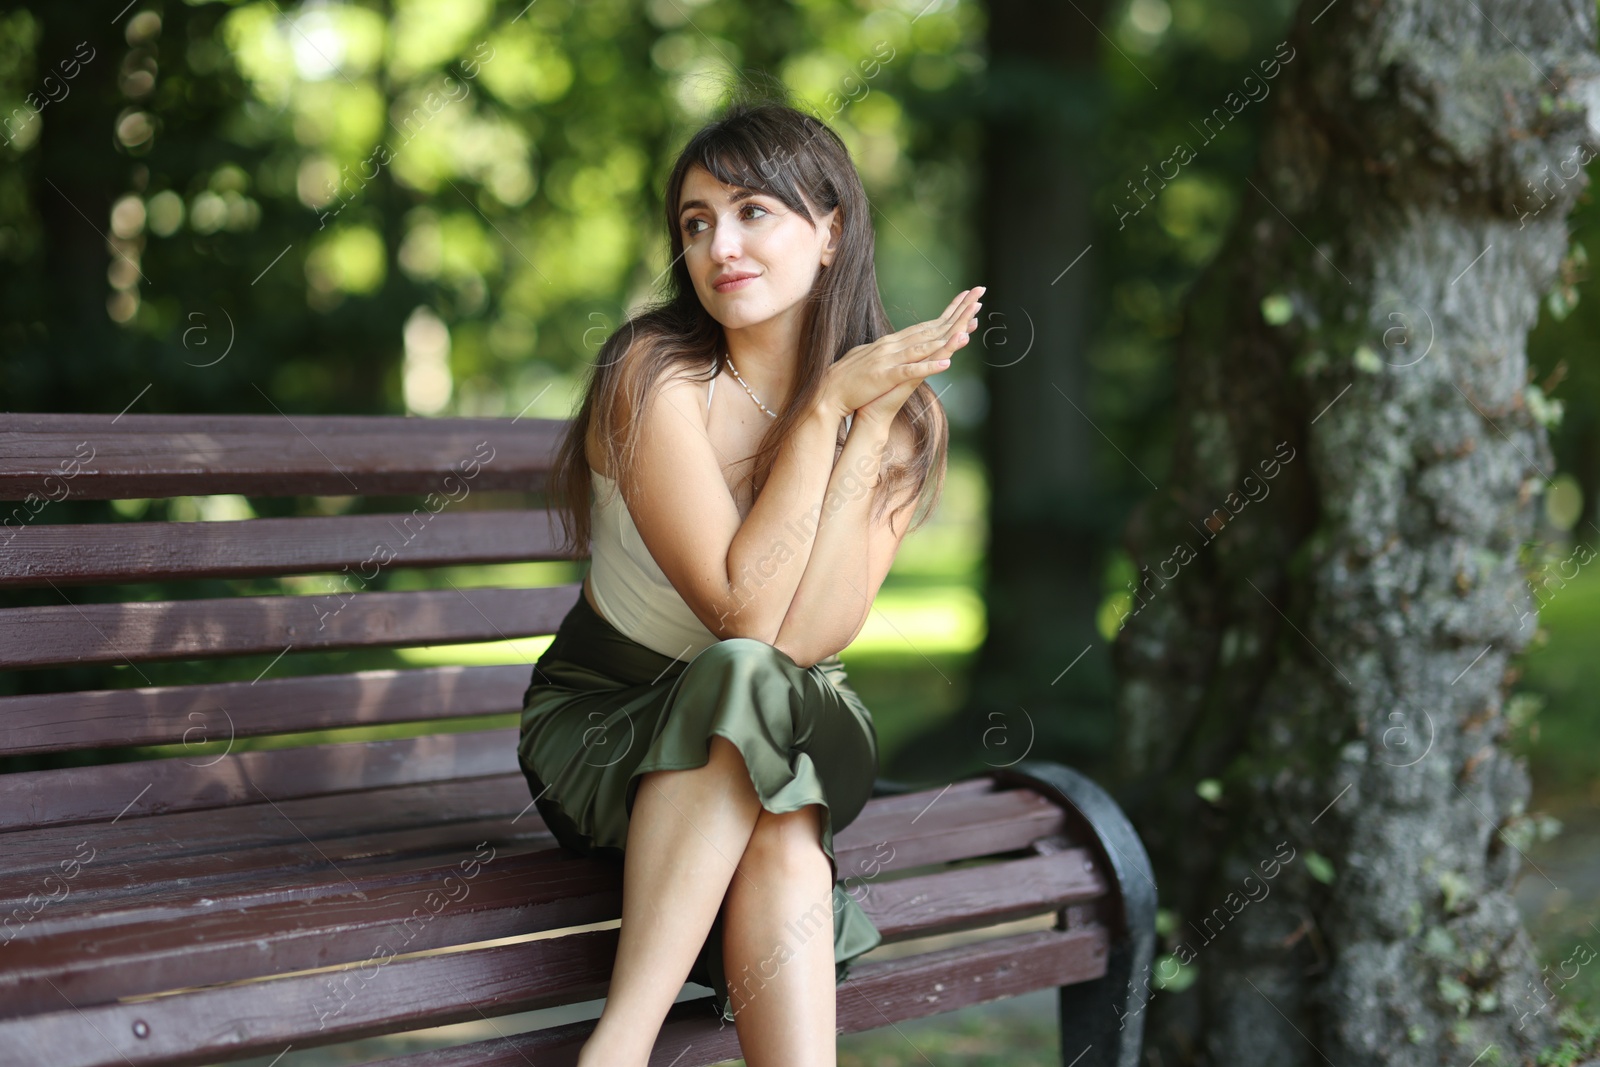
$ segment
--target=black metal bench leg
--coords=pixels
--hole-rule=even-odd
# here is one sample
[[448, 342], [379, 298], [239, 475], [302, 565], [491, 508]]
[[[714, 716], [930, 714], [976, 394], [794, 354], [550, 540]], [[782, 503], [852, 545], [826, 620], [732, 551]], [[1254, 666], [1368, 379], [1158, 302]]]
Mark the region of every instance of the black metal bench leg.
[[1059, 1012], [1063, 1067], [1137, 1067], [1142, 1046], [1149, 977], [1155, 943], [1156, 886], [1148, 856], [1133, 826], [1111, 796], [1095, 782], [1071, 768], [1051, 762], [1026, 760], [993, 772], [998, 783], [1026, 786], [1050, 797], [1080, 819], [1114, 879], [1120, 914], [1114, 916], [1107, 974], [1102, 979], [1059, 989]]

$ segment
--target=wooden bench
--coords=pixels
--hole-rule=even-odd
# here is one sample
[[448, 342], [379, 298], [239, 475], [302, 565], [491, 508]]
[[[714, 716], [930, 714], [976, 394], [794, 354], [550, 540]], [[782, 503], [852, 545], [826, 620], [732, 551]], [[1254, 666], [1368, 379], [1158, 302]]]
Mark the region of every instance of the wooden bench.
[[[516, 762], [516, 715], [531, 674], [529, 662], [297, 675], [291, 655], [490, 641], [552, 634], [580, 587], [366, 590], [379, 574], [412, 567], [555, 560], [542, 507], [485, 507], [497, 493], [539, 491], [564, 424], [530, 419], [0, 414], [0, 499], [16, 502], [0, 510], [0, 668], [66, 668], [126, 664], [127, 686], [0, 697], [0, 757], [44, 757], [49, 766], [0, 776], [0, 1063], [71, 1067], [215, 1063], [599, 999], [606, 991], [620, 911], [620, 867], [563, 851], [542, 824]], [[843, 880], [891, 943], [1053, 914], [1055, 924], [893, 958], [859, 960], [838, 996], [840, 1030], [861, 1031], [1039, 989], [1059, 987], [1063, 1063], [1133, 1067], [1139, 1054], [1156, 895], [1144, 849], [1121, 812], [1095, 784], [1062, 766], [1026, 760], [974, 779], [916, 788], [880, 780], [865, 811], [836, 838]], [[216, 521], [64, 521], [80, 501], [213, 495], [406, 498], [385, 512]], [[387, 1059], [409, 1066], [571, 1064], [589, 1021]], [[689, 1067], [738, 1057], [737, 1038], [704, 997], [674, 1005], [651, 1062]], [[227, 682], [145, 685], [140, 664], [241, 656], [274, 657]], [[224, 595], [233, 579], [322, 573], [352, 577], [340, 595]], [[154, 581], [205, 582], [183, 600], [116, 599], [121, 585]], [[412, 736], [359, 740], [293, 735], [409, 723]], [[193, 745], [152, 759], [112, 750], [165, 744]]]

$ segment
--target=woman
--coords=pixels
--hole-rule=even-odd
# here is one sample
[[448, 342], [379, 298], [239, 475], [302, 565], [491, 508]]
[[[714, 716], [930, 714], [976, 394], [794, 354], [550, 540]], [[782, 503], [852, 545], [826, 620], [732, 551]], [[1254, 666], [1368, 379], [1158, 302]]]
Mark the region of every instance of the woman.
[[579, 1057], [580, 1067], [642, 1067], [685, 978], [708, 985], [751, 1066], [835, 1063], [835, 989], [853, 959], [882, 941], [858, 900], [840, 887], [832, 836], [857, 816], [870, 795], [878, 759], [876, 729], [836, 654], [858, 634], [921, 499], [936, 503], [944, 472], [948, 424], [924, 378], [945, 368], [975, 325], [981, 289], [959, 294], [939, 318], [892, 333], [876, 287], [869, 205], [845, 146], [825, 124], [782, 103], [736, 103], [692, 138], [672, 168], [665, 199], [671, 253], [669, 299], [637, 315], [607, 340], [551, 477], [571, 556], [591, 545], [584, 590], [536, 667], [524, 701], [519, 759], [544, 820], [564, 847], [623, 860], [622, 924], [605, 1010]]

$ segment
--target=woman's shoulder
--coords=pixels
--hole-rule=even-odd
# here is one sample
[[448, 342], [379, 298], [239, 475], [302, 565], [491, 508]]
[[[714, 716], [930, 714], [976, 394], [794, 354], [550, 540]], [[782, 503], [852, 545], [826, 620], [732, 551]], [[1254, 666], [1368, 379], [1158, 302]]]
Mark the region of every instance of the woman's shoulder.
[[[693, 408], [702, 420], [706, 420], [711, 386], [715, 376], [708, 376], [704, 369], [676, 360], [654, 362], [648, 358], [660, 343], [660, 337], [641, 333], [629, 345], [621, 359], [628, 362], [616, 380], [615, 395], [610, 399], [613, 406], [612, 433], [623, 436], [632, 419], [646, 410], [657, 400], [670, 392], [686, 407]], [[614, 478], [607, 465], [605, 449], [601, 448], [598, 421], [591, 420], [585, 444], [586, 457], [593, 472], [608, 480]], [[642, 404], [637, 412], [628, 407], [628, 396], [642, 395]], [[648, 380], [640, 384], [631, 376], [648, 373]]]

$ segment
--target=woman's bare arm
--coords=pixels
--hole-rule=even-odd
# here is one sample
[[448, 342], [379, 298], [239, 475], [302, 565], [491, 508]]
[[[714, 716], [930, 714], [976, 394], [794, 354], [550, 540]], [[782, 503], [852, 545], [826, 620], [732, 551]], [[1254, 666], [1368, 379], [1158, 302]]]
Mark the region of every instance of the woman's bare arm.
[[894, 463], [908, 462], [913, 449], [912, 431], [900, 421], [884, 425], [880, 420], [857, 416], [832, 475], [807, 567], [774, 644], [805, 668], [847, 646], [860, 631], [906, 533], [917, 498], [915, 488], [904, 488], [876, 520], [871, 513], [882, 472]]
[[654, 390], [643, 412], [636, 468], [642, 495], [628, 504], [642, 540], [670, 582], [701, 621], [718, 637], [753, 637], [773, 644], [793, 601], [812, 552], [814, 529], [832, 473], [838, 429], [845, 413], [824, 398], [784, 441], [767, 481], [742, 523], [722, 473], [718, 455], [705, 430], [696, 390], [682, 377]]
[[[857, 463], [865, 450], [881, 456], [895, 413], [923, 379], [948, 365], [947, 354], [965, 344], [982, 288], [958, 293], [942, 315], [853, 348], [828, 368], [828, 384], [781, 444], [767, 480], [742, 522], [724, 479], [691, 382], [681, 375], [650, 390], [643, 414], [635, 469], [642, 492], [628, 503], [643, 542], [671, 584], [705, 626], [718, 637], [753, 637], [775, 645], [811, 559], [826, 493], [834, 477], [837, 434], [845, 415], [855, 409], [863, 433], [850, 462]], [[859, 521], [842, 523], [837, 544], [830, 537], [827, 566], [844, 563], [842, 557], [853, 549], [859, 557], [848, 564], [850, 574], [862, 577], [869, 545], [864, 503], [850, 513]], [[826, 610], [809, 594], [802, 613], [815, 624]], [[857, 632], [866, 608], [849, 615]]]

